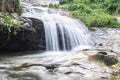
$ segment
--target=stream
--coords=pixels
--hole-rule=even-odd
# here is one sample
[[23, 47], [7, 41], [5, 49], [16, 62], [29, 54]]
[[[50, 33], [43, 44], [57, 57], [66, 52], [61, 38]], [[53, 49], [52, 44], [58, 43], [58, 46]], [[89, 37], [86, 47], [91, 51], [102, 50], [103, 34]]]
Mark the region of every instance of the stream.
[[[102, 45], [96, 45], [96, 47], [94, 48], [85, 47], [85, 46], [80, 48], [83, 49], [83, 50], [67, 52], [51, 52], [33, 51], [26, 52], [16, 53], [18, 52], [14, 53], [5, 54], [3, 53], [0, 57], [0, 80], [113, 80], [111, 77], [112, 70], [108, 67], [98, 62], [91, 61], [89, 60], [89, 56], [96, 54], [100, 51], [103, 51], [109, 53], [107, 54], [111, 54], [111, 52], [108, 50], [113, 50], [115, 53], [112, 52], [112, 55], [118, 53], [119, 53], [119, 44], [116, 44], [116, 42], [119, 43], [119, 40], [115, 39], [119, 37], [120, 30], [118, 29], [98, 29], [97, 27], [96, 31], [93, 31], [93, 33], [97, 35], [102, 41]], [[84, 50], [85, 49], [89, 49], [88, 50]], [[116, 55], [119, 56], [120, 56], [119, 54]], [[111, 35], [110, 33], [111, 31]], [[115, 46], [117, 47], [114, 47]]]
[[[58, 52], [53, 52], [33, 51], [14, 53], [5, 53], [1, 54], [0, 59], [0, 80], [115, 80], [111, 78], [111, 75], [113, 71], [112, 69], [106, 66], [102, 63], [98, 61], [90, 60], [89, 57], [96, 54], [101, 51], [103, 52], [107, 52], [108, 55], [116, 55], [120, 60], [119, 48], [120, 48], [119, 44], [115, 44], [120, 42], [115, 38], [119, 38], [120, 30], [118, 29], [105, 29], [107, 28], [99, 29], [97, 28], [94, 32], [93, 30], [94, 35], [96, 34], [102, 40], [102, 44], [96, 45], [96, 47], [90, 48], [87, 46], [81, 47], [82, 50], [75, 51], [65, 52], [60, 51]], [[111, 50], [115, 51], [113, 52], [109, 51]], [[111, 31], [111, 35], [110, 33]]]
[[[88, 62], [88, 55], [91, 55], [92, 52], [96, 53], [96, 51], [80, 52], [44, 52], [40, 53], [42, 52], [36, 51], [38, 52], [25, 52], [30, 54], [20, 53], [17, 55], [5, 56], [1, 56], [0, 59], [0, 80], [84, 80], [82, 79], [89, 80], [109, 80], [109, 75], [111, 72], [111, 70], [105, 66], [99, 64], [93, 63], [92, 64], [89, 60]], [[33, 54], [30, 53], [35, 53]], [[23, 54], [25, 55], [20, 55]], [[87, 53], [89, 52], [89, 54]]]
[[[98, 53], [101, 53], [102, 56], [114, 55], [118, 57], [118, 61], [120, 58], [120, 44], [119, 46], [120, 40], [119, 42], [120, 36], [120, 29], [101, 28], [96, 28], [94, 29], [96, 30], [89, 33], [95, 37], [96, 35], [96, 41], [94, 42], [98, 43], [93, 47], [85, 46], [81, 46], [77, 48], [70, 51], [43, 51], [30, 51], [24, 52], [6, 53], [2, 53], [0, 57], [0, 80], [113, 80], [111, 75], [113, 71], [110, 67], [107, 66], [102, 62], [98, 59], [97, 59], [95, 55], [98, 55]], [[27, 3], [27, 1], [32, 1], [29, 3], [31, 3], [35, 5], [42, 5], [43, 7], [43, 4], [39, 4], [33, 0], [23, 0]], [[52, 0], [56, 2], [57, 4], [56, 0]], [[109, 61], [110, 60], [106, 61], [109, 62]]]

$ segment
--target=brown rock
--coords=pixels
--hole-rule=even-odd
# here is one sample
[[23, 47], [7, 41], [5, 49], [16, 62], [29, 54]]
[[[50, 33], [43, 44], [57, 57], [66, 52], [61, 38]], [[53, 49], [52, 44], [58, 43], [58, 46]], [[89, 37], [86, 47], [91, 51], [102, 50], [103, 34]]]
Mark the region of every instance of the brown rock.
[[102, 54], [100, 53], [98, 53], [94, 55], [88, 57], [88, 60], [91, 61], [99, 61], [104, 63], [105, 65], [110, 66], [115, 64], [118, 63], [118, 60], [116, 56], [114, 55], [107, 55], [106, 52], [102, 52]]

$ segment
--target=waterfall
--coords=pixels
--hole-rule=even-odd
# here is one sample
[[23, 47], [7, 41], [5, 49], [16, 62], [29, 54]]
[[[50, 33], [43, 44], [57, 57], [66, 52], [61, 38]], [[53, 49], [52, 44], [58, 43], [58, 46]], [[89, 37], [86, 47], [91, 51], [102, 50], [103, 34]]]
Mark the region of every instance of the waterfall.
[[37, 7], [30, 6], [26, 5], [28, 6], [24, 7], [24, 13], [21, 15], [25, 17], [30, 17], [39, 19], [43, 21], [44, 25], [45, 32], [46, 46], [47, 51], [57, 51], [64, 50], [64, 51], [73, 49], [74, 48], [80, 46], [93, 46], [94, 44], [94, 42], [92, 41], [90, 33], [86, 26], [85, 27], [84, 23], [79, 20], [73, 19], [66, 16], [64, 16], [54, 12], [51, 10], [47, 8]]

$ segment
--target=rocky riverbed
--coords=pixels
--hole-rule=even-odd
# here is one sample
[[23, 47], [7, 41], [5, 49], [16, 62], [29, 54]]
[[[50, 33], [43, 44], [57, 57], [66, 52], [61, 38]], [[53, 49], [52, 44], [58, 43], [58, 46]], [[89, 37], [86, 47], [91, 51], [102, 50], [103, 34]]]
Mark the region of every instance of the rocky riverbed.
[[[101, 40], [99, 44], [96, 44], [96, 47], [90, 48], [86, 46], [87, 47], [82, 47], [81, 45], [82, 50], [73, 51], [67, 52], [40, 52], [38, 51], [34, 52], [14, 53], [12, 57], [12, 54], [7, 56], [2, 55], [0, 58], [0, 79], [3, 80], [46, 80], [84, 80], [82, 79], [89, 80], [116, 80], [120, 78], [120, 72], [119, 74], [120, 67], [119, 63], [120, 59], [119, 47], [119, 44], [116, 44], [116, 42], [119, 43], [118, 37], [119, 38], [120, 38], [119, 35], [120, 30], [119, 29], [103, 28], [96, 28], [96, 29], [92, 34], [94, 33], [94, 37], [96, 33], [98, 39], [96, 40]], [[114, 46], [116, 47], [114, 50]], [[16, 53], [16, 57], [15, 55]]]

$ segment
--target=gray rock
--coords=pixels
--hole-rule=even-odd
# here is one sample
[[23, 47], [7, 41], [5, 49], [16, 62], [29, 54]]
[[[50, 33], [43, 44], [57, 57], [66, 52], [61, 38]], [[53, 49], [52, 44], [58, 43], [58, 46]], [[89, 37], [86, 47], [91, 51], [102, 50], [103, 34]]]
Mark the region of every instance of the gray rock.
[[45, 38], [44, 29], [42, 21], [41, 21], [37, 19], [31, 18], [32, 19], [28, 18], [23, 18], [21, 19], [21, 17], [15, 14], [12, 14], [12, 16], [15, 20], [24, 20], [22, 24], [21, 29], [20, 31], [17, 31], [17, 35], [14, 35], [13, 31], [11, 32], [9, 38], [8, 37], [8, 32], [6, 31], [0, 31], [0, 37], [1, 35], [0, 40], [0, 51], [18, 51], [33, 50], [45, 50]]

